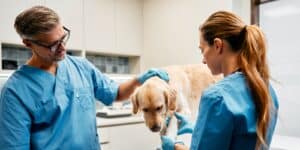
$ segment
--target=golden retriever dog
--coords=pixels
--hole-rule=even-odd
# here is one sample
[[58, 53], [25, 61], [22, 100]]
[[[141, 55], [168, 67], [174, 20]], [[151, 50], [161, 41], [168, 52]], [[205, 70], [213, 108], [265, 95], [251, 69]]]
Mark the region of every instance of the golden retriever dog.
[[[135, 115], [138, 111], [142, 111], [144, 118], [146, 126], [153, 132], [160, 132], [161, 135], [176, 136], [177, 128], [177, 121], [173, 115], [175, 111], [188, 116], [193, 120], [197, 117], [198, 109], [199, 104], [202, 91], [223, 77], [217, 76], [212, 75], [209, 69], [206, 65], [202, 64], [196, 64], [198, 65], [175, 66], [171, 66], [162, 68], [167, 71], [170, 79], [168, 83], [161, 79], [157, 77], [153, 77], [149, 79], [142, 85], [138, 88], [135, 91], [131, 96], [131, 100], [133, 105], [133, 112]], [[171, 119], [169, 124], [166, 128], [166, 117], [170, 117]]]

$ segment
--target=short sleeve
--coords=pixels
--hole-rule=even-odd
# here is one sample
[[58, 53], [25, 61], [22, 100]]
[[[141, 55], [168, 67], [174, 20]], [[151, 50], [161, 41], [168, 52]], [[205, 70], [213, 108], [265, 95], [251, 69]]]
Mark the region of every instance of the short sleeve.
[[0, 141], [1, 149], [21, 149], [19, 150], [26, 149], [26, 150], [30, 149], [30, 135], [31, 119], [29, 114], [24, 106], [18, 98], [16, 92], [15, 94], [12, 90], [4, 89], [3, 89], [1, 94], [0, 103]]
[[225, 149], [229, 149], [232, 134], [234, 125], [233, 120], [233, 116], [231, 112], [227, 108], [224, 102], [223, 97], [218, 91], [205, 91], [202, 96], [199, 108], [199, 112], [194, 131], [192, 137], [191, 149], [194, 150], [199, 149], [216, 150]]
[[276, 124], [277, 124], [278, 114], [279, 105], [277, 96], [275, 92], [275, 91], [271, 85], [270, 84], [269, 89], [272, 99], [273, 104], [271, 108], [270, 117], [269, 128], [267, 134], [267, 138], [266, 142], [269, 146], [272, 140], [272, 136], [273, 136]]
[[107, 105], [111, 104], [117, 97], [119, 86], [116, 82], [110, 79], [105, 75], [100, 72], [95, 66], [85, 59], [84, 60], [85, 66], [89, 68], [90, 73], [92, 77], [92, 83], [94, 86], [94, 91], [95, 97], [103, 103]]
[[276, 110], [279, 108], [278, 98], [274, 89], [271, 85], [269, 85], [269, 89], [273, 103]]

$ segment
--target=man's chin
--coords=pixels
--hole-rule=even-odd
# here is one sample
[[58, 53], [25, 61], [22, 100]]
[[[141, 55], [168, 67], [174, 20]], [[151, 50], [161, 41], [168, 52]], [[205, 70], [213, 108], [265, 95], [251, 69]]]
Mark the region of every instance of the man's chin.
[[61, 55], [63, 56], [55, 57], [55, 59], [54, 60], [58, 62], [59, 61], [63, 60], [65, 57], [65, 55]]
[[66, 54], [66, 52], [60, 52], [62, 53], [58, 53], [55, 57], [54, 60], [56, 61], [60, 61], [64, 59]]

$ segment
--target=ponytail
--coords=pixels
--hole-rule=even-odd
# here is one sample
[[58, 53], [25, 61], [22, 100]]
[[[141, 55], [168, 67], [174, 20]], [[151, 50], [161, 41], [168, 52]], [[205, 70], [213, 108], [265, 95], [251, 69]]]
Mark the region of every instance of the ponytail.
[[261, 145], [266, 146], [267, 129], [269, 124], [270, 119], [270, 115], [271, 99], [269, 92], [269, 71], [268, 66], [266, 60], [266, 48], [264, 35], [258, 27], [254, 25], [245, 26], [243, 30], [245, 30], [245, 36], [243, 44], [240, 52], [239, 59], [241, 66], [241, 68], [245, 75], [253, 97], [254, 102], [256, 107], [257, 123], [257, 134], [258, 138], [256, 146], [256, 149], [259, 149]]

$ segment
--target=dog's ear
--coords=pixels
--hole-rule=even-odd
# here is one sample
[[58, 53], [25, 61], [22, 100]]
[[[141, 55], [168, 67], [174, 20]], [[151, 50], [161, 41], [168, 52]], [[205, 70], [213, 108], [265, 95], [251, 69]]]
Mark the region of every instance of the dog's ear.
[[165, 100], [166, 100], [167, 111], [175, 111], [176, 109], [176, 100], [177, 92], [176, 90], [172, 88], [168, 88], [168, 90], [164, 91]]
[[139, 109], [138, 96], [138, 92], [134, 92], [130, 97], [133, 107], [133, 113], [136, 114], [137, 114], [137, 113]]

